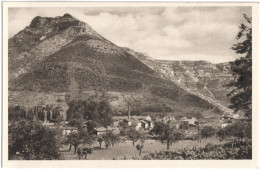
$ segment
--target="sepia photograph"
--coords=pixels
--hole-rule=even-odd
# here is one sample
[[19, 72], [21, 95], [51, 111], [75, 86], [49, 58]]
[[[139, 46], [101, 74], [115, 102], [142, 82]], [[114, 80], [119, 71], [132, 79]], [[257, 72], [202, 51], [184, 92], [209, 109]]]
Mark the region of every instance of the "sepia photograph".
[[256, 162], [258, 149], [257, 136], [257, 86], [253, 85], [258, 79], [251, 75], [257, 75], [257, 46], [258, 3], [229, 4], [199, 3], [194, 4], [162, 3], [129, 3], [103, 2], [98, 4], [87, 2], [79, 3], [65, 3], [37, 2], [31, 3], [13, 2], [4, 4], [4, 38], [3, 42], [4, 54], [4, 90], [3, 135], [4, 162], [15, 163], [16, 167], [27, 162], [40, 160], [44, 161], [53, 160], [65, 162], [74, 160], [88, 168], [88, 163], [94, 161], [98, 164], [109, 159], [111, 164], [126, 160], [141, 160], [145, 164], [151, 164], [151, 159], [169, 162], [183, 160], [209, 162], [213, 160], [250, 161], [245, 167], [257, 166]]

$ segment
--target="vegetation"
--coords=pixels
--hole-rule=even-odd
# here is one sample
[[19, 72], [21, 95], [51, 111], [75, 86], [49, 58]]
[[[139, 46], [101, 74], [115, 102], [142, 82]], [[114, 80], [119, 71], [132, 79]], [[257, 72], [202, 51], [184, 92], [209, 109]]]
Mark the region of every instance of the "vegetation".
[[74, 147], [74, 153], [75, 155], [78, 148], [78, 146], [82, 144], [85, 145], [87, 144], [90, 145], [94, 143], [95, 137], [93, 135], [89, 134], [87, 130], [82, 128], [79, 128], [77, 132], [72, 132], [68, 135], [66, 137], [66, 143], [68, 143]]
[[105, 144], [106, 149], [108, 149], [109, 146], [114, 146], [116, 144], [121, 142], [122, 141], [119, 135], [114, 134], [112, 131], [110, 131], [108, 132], [102, 136], [102, 138]]
[[215, 133], [215, 129], [212, 127], [210, 126], [206, 126], [202, 128], [200, 132], [202, 137], [206, 138], [206, 139], [214, 135]]
[[156, 123], [154, 129], [155, 134], [158, 134], [158, 136], [157, 140], [161, 141], [161, 143], [166, 143], [167, 147], [167, 150], [169, 150], [171, 144], [175, 142], [183, 139], [184, 137], [184, 135], [182, 131], [177, 129], [174, 127], [169, 123], [165, 123], [159, 122], [160, 123]]
[[140, 140], [142, 139], [142, 134], [138, 131], [132, 128], [131, 128], [127, 130], [126, 134], [128, 138], [128, 139], [132, 141], [133, 146], [135, 146], [135, 143]]
[[96, 101], [90, 100], [85, 101], [81, 100], [73, 100], [68, 103], [69, 107], [67, 111], [67, 120], [72, 121], [73, 119], [90, 120], [94, 123], [91, 124], [94, 126], [97, 124], [101, 125], [106, 127], [106, 126], [110, 125], [113, 121], [112, 116], [112, 109], [108, 101], [104, 100], [98, 101], [97, 99]]
[[45, 160], [62, 159], [61, 153], [59, 152], [60, 144], [61, 144], [60, 137], [61, 133], [58, 128], [52, 128], [46, 127], [37, 122], [33, 121], [26, 121], [18, 121], [14, 123], [9, 127], [8, 148], [8, 152], [9, 159], [14, 159], [37, 160]]
[[199, 160], [203, 159], [204, 160], [225, 160], [232, 159], [230, 160], [239, 159], [252, 159], [252, 142], [249, 140], [244, 141], [238, 140], [233, 142], [225, 144], [219, 145], [215, 145], [209, 144], [204, 147], [205, 148], [184, 149], [176, 151], [169, 151], [153, 152], [143, 156], [141, 159], [146, 160], [156, 159], [163, 160]]
[[227, 85], [232, 88], [232, 91], [227, 95], [231, 98], [231, 102], [232, 104], [230, 107], [236, 112], [239, 110], [244, 111], [246, 116], [252, 117], [252, 28], [251, 26], [252, 22], [252, 18], [250, 18], [246, 15], [244, 13], [244, 18], [246, 19], [247, 23], [248, 24], [241, 24], [239, 28], [240, 29], [237, 35], [237, 40], [242, 40], [236, 44], [234, 44], [232, 48], [237, 54], [246, 55], [244, 56], [239, 58], [233, 62], [230, 62], [231, 68], [233, 72], [234, 80]]
[[47, 120], [51, 121], [49, 122], [59, 123], [62, 119], [62, 117], [60, 113], [61, 109], [60, 107], [54, 107], [50, 105], [45, 105], [47, 106], [37, 106], [30, 108], [25, 109], [25, 108], [18, 106], [12, 106], [8, 107], [8, 121], [10, 122], [22, 120], [37, 120], [44, 121], [44, 117], [46, 116]]
[[139, 152], [139, 156], [141, 156], [142, 151], [144, 147], [145, 140], [145, 136], [143, 135], [142, 134], [140, 141], [140, 143], [136, 145], [136, 148]]
[[221, 129], [217, 132], [217, 135], [220, 141], [221, 141], [228, 137], [235, 137], [239, 139], [250, 138], [248, 139], [252, 138], [252, 123], [248, 122], [245, 123], [241, 122], [235, 122], [234, 124], [230, 125], [227, 126]]
[[86, 158], [84, 159], [87, 159], [87, 155], [90, 154], [94, 153], [93, 152], [93, 148], [83, 148], [81, 152], [81, 150], [80, 147], [77, 151], [78, 157], [80, 160], [82, 155]]
[[172, 99], [172, 100], [178, 102], [182, 102], [184, 106], [185, 104], [191, 106], [207, 109], [212, 109], [214, 108], [212, 104], [211, 104], [205, 100], [199, 97], [188, 93], [184, 91], [184, 90], [177, 86], [172, 85], [172, 87], [164, 87], [154, 86], [150, 87], [151, 92], [155, 95], [161, 97]]

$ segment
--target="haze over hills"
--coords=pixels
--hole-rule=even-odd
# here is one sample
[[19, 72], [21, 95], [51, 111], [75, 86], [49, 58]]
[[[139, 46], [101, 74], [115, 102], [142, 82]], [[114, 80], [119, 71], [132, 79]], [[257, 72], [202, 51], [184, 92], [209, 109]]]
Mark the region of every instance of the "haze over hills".
[[133, 110], [146, 111], [154, 111], [150, 108], [161, 107], [164, 103], [170, 108], [170, 112], [181, 114], [191, 112], [198, 110], [206, 114], [210, 112], [218, 113], [231, 112], [226, 108], [228, 101], [225, 97], [228, 92], [222, 86], [232, 77], [225, 65], [220, 64], [216, 65], [199, 61], [198, 62], [157, 61], [152, 59], [148, 56], [134, 51], [130, 49], [117, 46], [97, 33], [86, 23], [80, 21], [69, 14], [65, 14], [64, 16], [52, 18], [42, 17], [35, 17], [32, 21], [30, 25], [10, 39], [8, 43], [9, 49], [8, 63], [9, 65], [9, 105], [17, 103], [21, 105], [29, 107], [40, 104], [50, 104], [60, 106], [66, 111], [66, 101], [76, 99], [99, 98], [107, 98], [115, 109], [115, 112], [120, 112], [126, 109], [128, 104], [132, 105]]

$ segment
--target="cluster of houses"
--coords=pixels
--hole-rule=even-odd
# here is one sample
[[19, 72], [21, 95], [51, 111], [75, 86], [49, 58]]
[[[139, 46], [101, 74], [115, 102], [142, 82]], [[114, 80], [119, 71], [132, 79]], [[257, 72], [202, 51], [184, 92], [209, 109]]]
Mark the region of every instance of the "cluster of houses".
[[133, 117], [127, 116], [114, 116], [113, 119], [114, 119], [114, 123], [113, 126], [115, 127], [126, 126], [131, 127], [139, 131], [140, 130], [151, 130], [154, 126], [154, 124], [150, 116], [131, 116]]
[[[235, 114], [234, 116], [224, 115], [220, 116], [219, 119], [213, 118], [207, 118], [199, 119], [199, 120], [195, 117], [181, 117], [181, 118], [177, 120], [174, 116], [169, 115], [161, 117], [156, 117], [153, 121], [152, 119], [149, 115], [145, 116], [131, 116], [129, 112], [127, 116], [114, 116], [113, 119], [113, 123], [111, 126], [105, 127], [99, 126], [101, 127], [94, 128], [96, 135], [100, 135], [105, 134], [109, 131], [111, 131], [111, 130], [116, 133], [120, 133], [121, 126], [126, 127], [130, 127], [136, 129], [137, 131], [141, 131], [148, 132], [154, 127], [154, 122], [162, 122], [166, 123], [169, 122], [178, 129], [181, 129], [186, 131], [187, 132], [197, 132], [198, 128], [202, 128], [206, 126], [212, 126], [211, 122], [218, 122], [218, 125], [222, 128], [223, 128], [237, 121], [245, 120], [246, 118]], [[63, 131], [63, 135], [67, 135], [73, 132], [77, 132], [77, 128], [75, 127], [70, 127], [66, 125], [66, 122], [62, 127]], [[46, 125], [51, 126], [52, 123], [47, 123], [49, 122], [44, 121], [43, 125]]]

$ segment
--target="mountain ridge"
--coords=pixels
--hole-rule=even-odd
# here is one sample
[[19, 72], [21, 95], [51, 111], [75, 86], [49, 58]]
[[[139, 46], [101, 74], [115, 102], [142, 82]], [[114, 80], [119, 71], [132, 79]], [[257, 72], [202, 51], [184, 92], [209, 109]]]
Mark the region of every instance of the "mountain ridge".
[[[109, 100], [120, 108], [120, 105], [125, 106], [126, 101], [136, 95], [139, 102], [133, 104], [133, 107], [145, 107], [150, 104], [166, 103], [180, 112], [187, 112], [196, 109], [202, 109], [207, 110], [216, 108], [213, 104], [197, 94], [190, 92], [157, 70], [150, 67], [152, 66], [144, 62], [152, 59], [148, 56], [134, 51], [128, 48], [119, 47], [108, 40], [104, 38], [91, 28], [88, 24], [78, 20], [69, 14], [63, 15], [65, 16], [52, 18], [44, 17], [35, 17], [29, 26], [14, 36], [9, 39], [9, 90], [18, 96], [24, 91], [33, 92], [37, 97], [37, 93], [42, 93], [48, 97], [52, 95], [51, 93], [60, 93], [65, 103], [66, 96], [77, 98], [86, 98], [94, 95], [99, 91], [109, 94]], [[121, 99], [125, 97], [120, 94], [121, 93], [128, 95], [128, 99]], [[15, 99], [15, 95], [11, 97]], [[138, 58], [142, 56], [142, 59]]]

